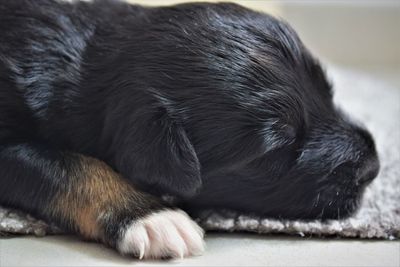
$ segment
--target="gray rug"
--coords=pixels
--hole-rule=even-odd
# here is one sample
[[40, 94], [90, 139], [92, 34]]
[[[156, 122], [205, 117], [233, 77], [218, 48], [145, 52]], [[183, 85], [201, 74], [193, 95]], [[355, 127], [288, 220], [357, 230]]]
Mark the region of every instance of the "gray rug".
[[[348, 219], [339, 221], [334, 220], [323, 223], [316, 221], [309, 222], [295, 221], [272, 220], [267, 218], [251, 217], [228, 211], [204, 211], [197, 220], [206, 230], [233, 231], [244, 231], [260, 233], [277, 233], [294, 234], [302, 236], [334, 236], [370, 238], [396, 239], [400, 237], [400, 88], [396, 88], [380, 81], [374, 80], [360, 73], [348, 70], [332, 68], [329, 73], [336, 89], [336, 102], [354, 117], [366, 125], [372, 132], [375, 138], [381, 162], [381, 170], [379, 176], [367, 189], [358, 213]], [[32, 234], [40, 236], [47, 234], [61, 233], [58, 229], [21, 212], [0, 207], [0, 234]]]

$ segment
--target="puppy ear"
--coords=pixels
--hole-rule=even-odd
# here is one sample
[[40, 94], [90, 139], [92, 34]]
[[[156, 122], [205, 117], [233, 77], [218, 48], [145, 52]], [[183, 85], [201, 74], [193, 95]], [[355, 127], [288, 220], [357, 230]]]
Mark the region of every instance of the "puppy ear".
[[200, 164], [194, 148], [189, 139], [183, 127], [174, 119], [169, 114], [165, 107], [161, 108], [160, 107], [149, 109], [149, 105], [145, 105], [147, 110], [139, 110], [133, 114], [130, 114], [129, 119], [131, 127], [127, 127], [118, 131], [119, 132], [115, 135], [118, 140], [112, 146], [120, 148], [115, 152], [116, 156], [115, 161], [116, 168], [124, 176], [142, 189], [147, 191], [187, 198], [193, 196], [200, 188], [202, 184], [200, 173]]

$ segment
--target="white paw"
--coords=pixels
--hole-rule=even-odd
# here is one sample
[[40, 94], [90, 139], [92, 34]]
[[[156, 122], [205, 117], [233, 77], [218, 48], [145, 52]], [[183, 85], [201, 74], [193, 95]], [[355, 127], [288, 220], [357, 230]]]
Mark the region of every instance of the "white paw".
[[153, 213], [142, 219], [135, 221], [126, 228], [122, 233], [122, 237], [118, 243], [117, 247], [120, 252], [124, 254], [132, 254], [137, 255], [140, 259], [145, 258], [153, 258], [157, 259], [166, 257], [181, 258], [192, 255], [200, 255], [204, 250], [203, 231], [185, 212], [178, 210], [165, 210], [159, 212]]

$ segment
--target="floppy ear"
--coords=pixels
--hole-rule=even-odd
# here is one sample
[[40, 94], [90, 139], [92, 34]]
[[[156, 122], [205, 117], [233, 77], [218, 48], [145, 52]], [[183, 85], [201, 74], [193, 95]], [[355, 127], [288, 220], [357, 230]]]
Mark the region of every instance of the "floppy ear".
[[169, 114], [166, 107], [154, 106], [154, 103], [140, 103], [140, 108], [120, 121], [128, 121], [127, 125], [116, 128], [113, 147], [118, 149], [114, 151], [115, 157], [115, 167], [122, 175], [130, 180], [142, 189], [147, 191], [187, 198], [193, 196], [200, 188], [202, 183], [200, 173], [200, 164], [194, 148], [189, 140], [183, 127], [173, 118]]

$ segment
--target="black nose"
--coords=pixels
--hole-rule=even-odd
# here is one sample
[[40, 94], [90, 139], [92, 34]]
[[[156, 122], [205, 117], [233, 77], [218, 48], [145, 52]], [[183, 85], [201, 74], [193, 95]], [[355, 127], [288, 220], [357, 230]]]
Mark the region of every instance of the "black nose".
[[361, 152], [358, 159], [358, 168], [356, 174], [356, 178], [355, 182], [359, 184], [363, 184], [371, 182], [374, 178], [378, 175], [380, 167], [379, 161], [377, 153], [373, 139], [370, 133], [366, 129], [359, 128], [357, 132], [359, 138], [357, 143], [359, 144], [358, 150]]
[[379, 163], [378, 158], [374, 156], [366, 160], [361, 160], [358, 162], [349, 161], [341, 164], [336, 167], [331, 173], [332, 176], [345, 178], [346, 180], [350, 179], [354, 181], [355, 185], [362, 185], [370, 183], [378, 174], [379, 170]]
[[380, 166], [377, 156], [374, 154], [369, 156], [367, 159], [363, 157], [356, 162], [352, 161], [348, 161], [341, 164], [336, 167], [330, 174], [336, 177], [341, 177], [349, 179], [353, 179], [356, 185], [362, 185], [370, 183], [378, 174]]
[[364, 161], [358, 169], [356, 173], [356, 183], [361, 184], [369, 183], [370, 182], [377, 176], [379, 172], [380, 166], [378, 158], [375, 156]]

